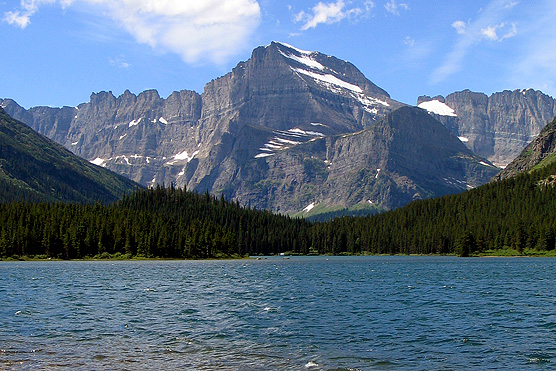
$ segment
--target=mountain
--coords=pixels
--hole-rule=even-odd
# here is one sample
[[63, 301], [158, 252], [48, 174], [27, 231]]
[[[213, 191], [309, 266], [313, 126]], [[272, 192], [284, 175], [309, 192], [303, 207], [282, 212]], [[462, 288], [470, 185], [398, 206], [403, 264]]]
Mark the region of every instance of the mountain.
[[10, 117], [1, 107], [0, 110], [0, 202], [19, 201], [43, 201], [50, 202], [57, 201], [86, 203], [101, 202], [105, 203], [117, 200], [125, 193], [129, 193], [141, 186], [126, 178], [94, 165], [77, 156], [53, 141], [37, 133], [26, 125]]
[[[269, 45], [255, 49], [250, 59], [240, 63], [229, 73], [208, 83], [202, 94], [186, 90], [173, 93], [163, 100], [154, 89], [135, 95], [127, 91], [117, 98], [110, 92], [92, 94], [89, 102], [73, 107], [54, 108], [37, 106], [26, 111], [9, 98], [0, 102], [6, 110], [36, 130], [62, 144], [78, 155], [147, 186], [163, 183], [186, 187], [191, 190], [221, 194], [242, 204], [284, 213], [327, 211], [348, 208], [388, 209], [399, 206], [411, 200], [460, 191], [488, 181], [496, 169], [470, 152], [442, 126], [419, 110], [395, 111], [406, 106], [392, 99], [387, 92], [371, 82], [351, 63], [317, 52], [304, 51], [286, 44], [273, 42]], [[452, 149], [447, 149], [445, 143], [451, 143]]]
[[554, 120], [546, 126], [534, 140], [523, 150], [519, 156], [506, 167], [503, 171], [496, 175], [495, 179], [498, 180], [512, 178], [520, 173], [527, 172], [544, 167], [556, 161], [556, 117]]
[[510, 163], [540, 132], [545, 125], [556, 115], [556, 99], [532, 89], [522, 90], [506, 91], [495, 93], [490, 96], [466, 90], [449, 94], [446, 98], [439, 96], [433, 98], [426, 96], [419, 97], [418, 106], [429, 111], [466, 144], [466, 146], [477, 154], [486, 158], [497, 166], [504, 167]]
[[413, 107], [403, 107], [388, 115], [376, 124], [356, 133], [316, 138], [306, 143], [296, 145], [289, 149], [264, 153], [270, 155], [249, 161], [242, 167], [240, 176], [232, 177], [230, 183], [234, 198], [245, 204], [252, 205], [259, 200], [258, 206], [280, 212], [290, 213], [296, 210], [303, 210], [302, 215], [348, 208], [371, 208], [389, 209], [396, 208], [414, 200], [455, 193], [483, 184], [499, 170], [470, 151], [442, 125], [423, 110]]

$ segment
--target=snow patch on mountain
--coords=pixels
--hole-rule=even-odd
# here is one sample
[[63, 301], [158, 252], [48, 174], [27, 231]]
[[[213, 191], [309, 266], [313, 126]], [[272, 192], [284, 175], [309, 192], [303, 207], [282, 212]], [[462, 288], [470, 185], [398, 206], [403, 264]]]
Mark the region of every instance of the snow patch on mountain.
[[449, 178], [443, 178], [444, 181], [448, 184], [458, 187], [462, 189], [469, 189], [470, 185], [465, 181], [451, 177]]
[[301, 57], [299, 57], [293, 54], [289, 54], [285, 53], [280, 50], [279, 52], [285, 57], [292, 60], [305, 65], [311, 68], [320, 70], [324, 70], [325, 68], [323, 65], [309, 56], [303, 53]]
[[93, 160], [89, 161], [93, 164], [99, 166], [105, 167], [106, 165], [106, 160], [99, 157], [98, 157]]
[[313, 53], [312, 51], [308, 51], [297, 48], [289, 44], [282, 42], [276, 42], [276, 43], [292, 50], [294, 50], [301, 54], [305, 54], [308, 55]]
[[294, 145], [300, 144], [303, 143], [299, 141], [295, 141], [281, 138], [277, 137], [276, 136], [275, 140], [282, 143]]
[[315, 203], [313, 202], [303, 209], [303, 211], [307, 213], [311, 211], [315, 206]]
[[277, 151], [284, 150], [300, 144], [315, 140], [325, 136], [323, 133], [303, 130], [299, 128], [294, 128], [286, 130], [276, 130], [273, 132], [275, 136], [268, 140], [263, 146], [258, 149], [262, 152], [254, 156], [254, 158], [264, 158], [273, 155]]
[[456, 117], [455, 111], [450, 107], [444, 103], [438, 100], [433, 100], [429, 101], [423, 102], [418, 105], [418, 107], [426, 110], [430, 113], [432, 113], [443, 116], [449, 116]]
[[460, 136], [458, 138], [460, 141], [465, 143], [469, 141], [470, 140], [466, 137]]
[[365, 106], [369, 107], [370, 106], [382, 105], [383, 106], [388, 107], [390, 106], [388, 102], [362, 94], [355, 94], [354, 96], [359, 102]]
[[198, 150], [192, 153], [190, 157], [187, 150], [184, 151], [179, 153], [173, 156], [174, 160], [167, 162], [166, 165], [173, 165], [179, 162], [185, 160], [188, 164], [199, 152]]
[[[352, 84], [340, 79], [333, 75], [329, 74], [321, 74], [299, 68], [295, 68], [291, 67], [294, 72], [308, 76], [314, 79], [318, 83], [322, 84], [328, 88], [333, 88], [331, 85], [338, 86], [345, 89], [359, 93], [362, 93], [363, 91], [359, 86]], [[329, 89], [334, 92], [338, 92], [335, 89]]]
[[294, 129], [288, 129], [288, 132], [304, 136], [319, 136], [323, 137], [324, 135], [323, 133], [312, 131], [305, 131], [301, 129], [297, 128], [292, 128]]
[[141, 122], [143, 118], [142, 117], [136, 120], [132, 120], [128, 125], [130, 128], [137, 125]]

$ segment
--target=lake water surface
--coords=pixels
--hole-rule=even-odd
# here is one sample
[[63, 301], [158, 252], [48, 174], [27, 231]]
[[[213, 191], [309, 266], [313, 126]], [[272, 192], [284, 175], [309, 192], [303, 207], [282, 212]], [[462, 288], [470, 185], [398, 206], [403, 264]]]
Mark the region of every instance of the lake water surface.
[[492, 258], [468, 259], [444, 257], [292, 257], [227, 261], [128, 261], [106, 262], [0, 262], [0, 370], [529, 370], [556, 369], [556, 258]]

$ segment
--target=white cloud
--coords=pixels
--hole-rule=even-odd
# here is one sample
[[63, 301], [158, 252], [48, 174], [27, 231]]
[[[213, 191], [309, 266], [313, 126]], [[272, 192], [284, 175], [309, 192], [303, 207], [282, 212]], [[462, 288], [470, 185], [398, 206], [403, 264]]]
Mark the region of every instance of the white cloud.
[[385, 7], [386, 11], [392, 14], [396, 15], [400, 15], [400, 10], [409, 10], [409, 8], [408, 4], [404, 3], [402, 3], [398, 4], [396, 0], [389, 0], [385, 5]]
[[343, 0], [339, 0], [334, 3], [324, 3], [320, 2], [312, 8], [310, 12], [301, 11], [295, 14], [294, 15], [294, 23], [304, 22], [301, 28], [304, 31], [316, 27], [320, 24], [330, 24], [337, 23], [347, 18], [355, 18], [371, 11], [375, 6], [374, 2], [368, 0], [363, 3], [363, 8], [360, 7], [346, 8], [346, 4]]
[[481, 29], [481, 34], [488, 39], [493, 40], [498, 40], [498, 35], [497, 37], [496, 29], [500, 26], [488, 26], [487, 28]]
[[452, 23], [452, 27], [455, 28], [458, 34], [465, 34], [466, 30], [466, 23], [462, 21], [456, 21]]
[[50, 3], [54, 3], [56, 0], [22, 0], [20, 4], [21, 8], [20, 10], [10, 11], [4, 13], [3, 21], [11, 25], [19, 27], [23, 29], [27, 27], [30, 23], [30, 19], [38, 10], [39, 5]]
[[14, 11], [16, 12], [9, 11], [4, 14], [3, 21], [6, 22], [11, 25], [14, 25], [23, 29], [27, 27], [30, 22], [30, 15], [24, 12]]
[[486, 38], [493, 41], [501, 41], [505, 39], [513, 37], [517, 34], [517, 28], [514, 22], [511, 24], [511, 28], [501, 37], [498, 36], [498, 30], [507, 29], [505, 22], [494, 26], [489, 26], [485, 28], [481, 29], [481, 34]]
[[261, 16], [260, 6], [256, 0], [124, 0], [120, 1], [106, 0], [21, 0], [21, 9], [4, 13], [3, 21], [21, 28], [28, 27], [32, 16], [39, 11], [40, 6], [47, 4], [58, 4], [65, 8], [77, 3], [87, 3], [101, 16], [108, 16], [119, 26], [131, 34], [138, 42], [179, 54], [187, 62], [210, 61], [218, 63], [223, 62], [243, 45], [259, 24]]

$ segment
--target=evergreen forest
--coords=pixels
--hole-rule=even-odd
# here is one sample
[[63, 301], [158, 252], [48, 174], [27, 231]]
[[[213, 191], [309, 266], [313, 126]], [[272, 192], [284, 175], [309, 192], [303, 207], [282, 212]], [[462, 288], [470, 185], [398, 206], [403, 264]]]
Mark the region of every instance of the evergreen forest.
[[506, 180], [493, 182], [461, 194], [414, 202], [400, 209], [366, 217], [340, 217], [327, 222], [316, 222], [240, 207], [237, 203], [207, 194], [199, 194], [173, 187], [138, 190], [109, 205], [97, 204], [12, 202], [0, 204], [0, 259], [29, 257], [62, 259], [131, 257], [191, 259], [221, 258], [284, 253], [301, 254], [452, 254], [468, 256], [497, 251], [511, 251], [517, 254], [549, 253], [555, 249], [556, 231], [556, 162], [545, 167]]

